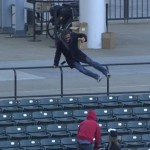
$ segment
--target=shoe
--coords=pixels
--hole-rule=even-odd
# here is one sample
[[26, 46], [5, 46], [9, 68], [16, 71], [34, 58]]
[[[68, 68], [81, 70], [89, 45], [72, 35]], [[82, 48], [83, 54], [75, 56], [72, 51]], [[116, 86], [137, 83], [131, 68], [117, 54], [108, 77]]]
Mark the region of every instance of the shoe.
[[97, 80], [98, 84], [102, 79], [104, 77], [100, 76], [99, 76]]

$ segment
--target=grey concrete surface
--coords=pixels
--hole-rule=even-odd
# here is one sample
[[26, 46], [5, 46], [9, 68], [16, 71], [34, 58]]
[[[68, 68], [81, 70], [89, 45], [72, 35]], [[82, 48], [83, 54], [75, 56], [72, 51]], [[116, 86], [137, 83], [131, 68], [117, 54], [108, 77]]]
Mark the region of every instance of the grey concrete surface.
[[[121, 23], [109, 23], [109, 32], [114, 32], [116, 36], [116, 47], [113, 49], [100, 49], [94, 50], [92, 49], [84, 50], [85, 53], [93, 59], [103, 64], [114, 63], [123, 63], [146, 62], [150, 62], [150, 22], [131, 22], [127, 24]], [[37, 41], [32, 41], [33, 37], [19, 38], [13, 38], [6, 35], [0, 34], [0, 68], [7, 67], [20, 67], [43, 66], [52, 66], [55, 52], [54, 43], [50, 38], [46, 38], [45, 34], [36, 37]], [[17, 70], [17, 77], [18, 81], [17, 86], [17, 95], [21, 96], [28, 95], [39, 95], [60, 94], [60, 71], [57, 67], [56, 69], [39, 69]], [[110, 84], [110, 92], [120, 92], [124, 91], [128, 92], [133, 91], [150, 91], [150, 65], [140, 65], [136, 66], [110, 66], [109, 68], [111, 73]], [[99, 83], [93, 79], [86, 76], [78, 72], [77, 70], [68, 68], [63, 68], [64, 78], [64, 94], [89, 93], [105, 93], [107, 88], [106, 79], [104, 76], [103, 80]], [[12, 70], [0, 71], [0, 97], [5, 96], [14, 96], [14, 76]], [[90, 67], [88, 68], [96, 72], [98, 72]], [[64, 60], [62, 56], [62, 61]]]

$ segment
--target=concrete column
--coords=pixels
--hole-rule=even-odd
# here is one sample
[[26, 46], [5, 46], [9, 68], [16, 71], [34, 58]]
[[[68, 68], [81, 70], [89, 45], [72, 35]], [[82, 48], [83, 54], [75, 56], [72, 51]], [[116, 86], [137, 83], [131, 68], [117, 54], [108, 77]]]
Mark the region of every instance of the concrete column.
[[12, 31], [12, 25], [11, 18], [12, 20], [11, 7], [12, 1], [10, 0], [2, 0], [1, 2], [2, 6], [1, 21], [2, 29], [3, 33], [11, 33]]
[[87, 35], [88, 39], [87, 47], [89, 48], [96, 49], [102, 48], [102, 42], [101, 38], [102, 38], [101, 34], [106, 31], [106, 23], [105, 18], [106, 20], [105, 7], [105, 0], [80, 0], [80, 22], [87, 22], [88, 24], [88, 31]]
[[25, 36], [25, 18], [24, 11], [25, 13], [24, 8], [24, 1], [26, 0], [15, 0], [15, 35], [18, 36]]

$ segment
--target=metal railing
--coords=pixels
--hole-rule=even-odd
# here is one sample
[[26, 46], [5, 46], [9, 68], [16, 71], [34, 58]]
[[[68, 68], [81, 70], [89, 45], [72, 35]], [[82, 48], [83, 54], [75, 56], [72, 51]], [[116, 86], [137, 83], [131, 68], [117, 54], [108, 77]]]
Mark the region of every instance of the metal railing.
[[[64, 77], [63, 68], [68, 68], [68, 66], [61, 66], [59, 67], [60, 71], [60, 90], [61, 92], [57, 94], [43, 95], [26, 95], [18, 96], [17, 83], [18, 83], [17, 74], [17, 70], [21, 70], [34, 69], [51, 69], [54, 67], [50, 66], [43, 66], [41, 67], [22, 67], [10, 68], [12, 67], [8, 68], [0, 68], [0, 71], [8, 70], [12, 70], [14, 74], [14, 96], [10, 96], [0, 97], [1, 98], [14, 98], [16, 101], [16, 99], [22, 97], [20, 98], [35, 97], [48, 97], [61, 96], [59, 97], [69, 96], [86, 95], [99, 95], [104, 94], [108, 95], [113, 94], [121, 94], [138, 93], [149, 93], [150, 91], [150, 90], [148, 91], [131, 91], [125, 92], [127, 91], [115, 92], [110, 92], [110, 80], [111, 79], [107, 78], [107, 88], [106, 92], [100, 93], [101, 92], [95, 93], [82, 93], [68, 94], [64, 94], [64, 83], [63, 85]], [[102, 64], [108, 67], [115, 66], [131, 66], [135, 65], [133, 66], [146, 65], [150, 65], [150, 62], [141, 62], [137, 63], [122, 63], [106, 64]], [[88, 68], [88, 65], [84, 65], [87, 66]]]

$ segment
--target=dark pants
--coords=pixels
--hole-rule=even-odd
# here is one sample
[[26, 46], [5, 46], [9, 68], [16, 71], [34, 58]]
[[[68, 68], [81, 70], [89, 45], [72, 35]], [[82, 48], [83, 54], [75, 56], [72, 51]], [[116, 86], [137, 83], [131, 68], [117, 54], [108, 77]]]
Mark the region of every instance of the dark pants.
[[87, 56], [86, 59], [82, 60], [78, 60], [75, 62], [74, 63], [74, 68], [75, 68], [82, 73], [93, 78], [97, 80], [99, 77], [99, 75], [95, 73], [94, 73], [91, 71], [87, 69], [83, 66], [80, 64], [80, 62], [85, 63], [93, 67], [104, 74], [106, 76], [108, 71], [106, 71], [108, 70], [104, 68], [106, 67], [104, 67], [100, 64], [94, 61], [90, 58]]
[[77, 143], [78, 150], [93, 150], [94, 149], [94, 145], [91, 143], [80, 143], [78, 140]]

